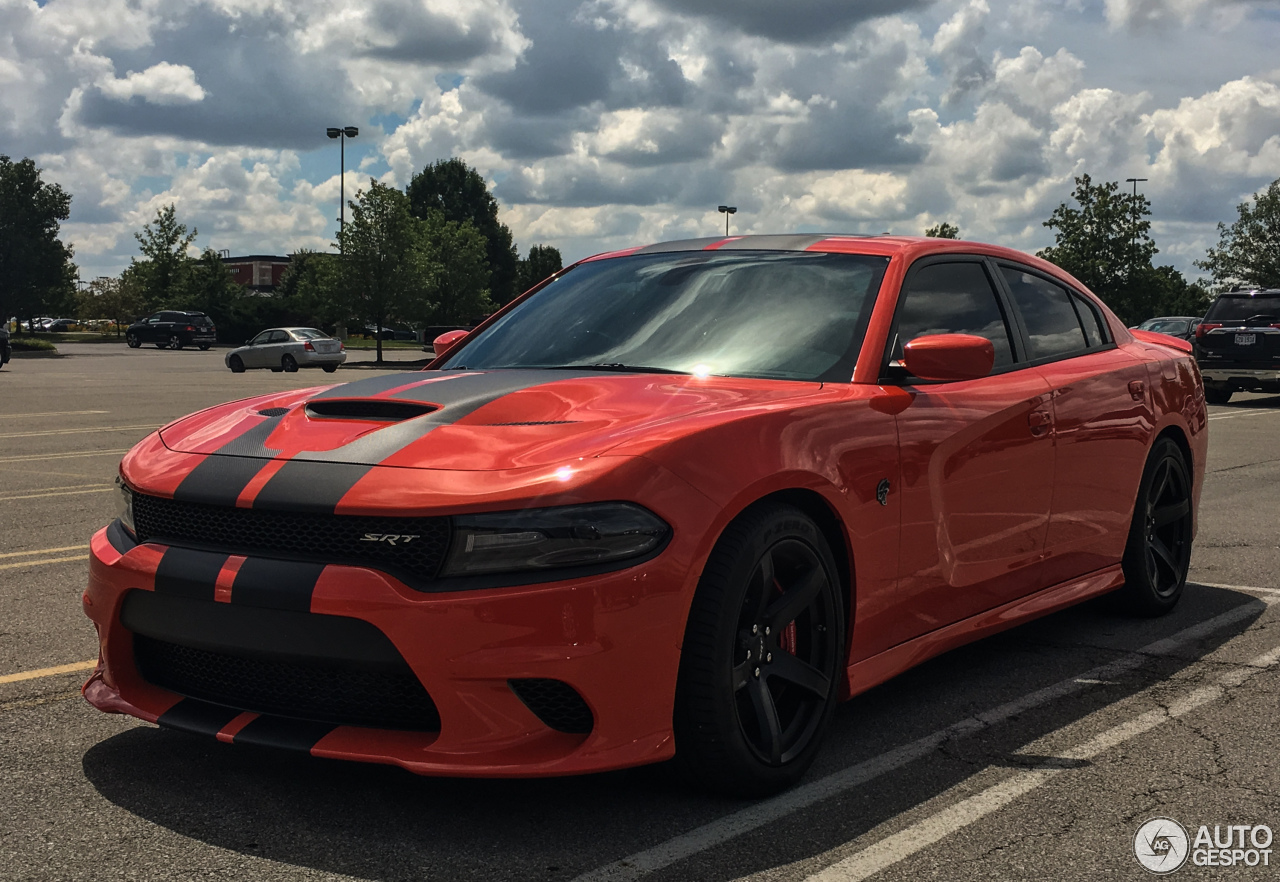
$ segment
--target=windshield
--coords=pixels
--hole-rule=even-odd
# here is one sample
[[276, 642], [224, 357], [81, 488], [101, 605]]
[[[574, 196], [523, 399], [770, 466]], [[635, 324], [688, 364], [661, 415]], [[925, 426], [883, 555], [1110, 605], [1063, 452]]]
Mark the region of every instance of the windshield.
[[713, 252], [640, 254], [581, 264], [548, 285], [453, 353], [442, 369], [464, 369], [589, 367], [618, 370], [632, 369], [800, 380], [849, 380], [888, 258], [811, 252]]
[[1146, 330], [1173, 335], [1177, 335], [1186, 333], [1188, 326], [1188, 322], [1183, 320], [1163, 320], [1144, 323]]
[[1280, 322], [1280, 295], [1270, 294], [1251, 295], [1220, 296], [1211, 307], [1204, 319], [1208, 322], [1220, 322], [1243, 321], [1258, 315], [1272, 316], [1274, 321]]

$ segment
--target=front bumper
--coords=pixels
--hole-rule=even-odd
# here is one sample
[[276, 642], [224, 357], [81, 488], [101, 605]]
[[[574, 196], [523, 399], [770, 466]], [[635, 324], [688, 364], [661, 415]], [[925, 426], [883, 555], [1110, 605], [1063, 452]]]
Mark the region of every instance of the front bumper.
[[[290, 564], [132, 542], [117, 522], [92, 538], [89, 584], [82, 603], [100, 633], [100, 662], [83, 691], [94, 707], [233, 742], [303, 749], [315, 756], [394, 764], [421, 774], [472, 776], [547, 776], [606, 770], [660, 761], [674, 754], [671, 721], [680, 645], [691, 592], [689, 548], [675, 541], [653, 560], [607, 574], [531, 586], [438, 593], [417, 592], [380, 571], [355, 566], [296, 564], [296, 573], [256, 585], [241, 576]], [[154, 592], [208, 608], [223, 604], [263, 610], [291, 610], [293, 615], [339, 617], [369, 623], [390, 641], [429, 695], [438, 712], [438, 731], [414, 731], [343, 724], [255, 710], [246, 703], [213, 703], [163, 689], [142, 677], [135, 652], [135, 634], [121, 621], [125, 600], [134, 592]], [[593, 725], [587, 733], [555, 731], [515, 694], [511, 680], [557, 681], [572, 687], [590, 708]]]

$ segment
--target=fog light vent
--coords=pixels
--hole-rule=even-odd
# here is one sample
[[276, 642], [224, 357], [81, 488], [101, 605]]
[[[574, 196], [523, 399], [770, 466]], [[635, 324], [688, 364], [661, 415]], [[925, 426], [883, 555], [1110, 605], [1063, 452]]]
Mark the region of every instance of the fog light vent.
[[576, 734], [590, 733], [594, 725], [594, 718], [591, 710], [582, 697], [570, 686], [561, 680], [539, 679], [511, 679], [507, 682], [512, 690], [545, 725], [557, 731]]

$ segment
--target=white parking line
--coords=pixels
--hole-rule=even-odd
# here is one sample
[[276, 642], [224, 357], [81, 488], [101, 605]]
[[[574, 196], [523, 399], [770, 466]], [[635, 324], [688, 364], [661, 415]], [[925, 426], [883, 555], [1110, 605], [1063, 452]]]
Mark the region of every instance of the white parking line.
[[1095, 681], [1110, 681], [1140, 667], [1153, 656], [1168, 656], [1181, 648], [1258, 613], [1280, 598], [1268, 596], [1239, 606], [1092, 669], [1027, 694], [978, 715], [966, 718], [900, 747], [738, 811], [577, 877], [573, 882], [630, 882], [663, 868], [887, 774], [934, 753], [945, 742], [995, 726], [1021, 714], [1096, 685]]
[[1274, 414], [1280, 414], [1280, 410], [1250, 410], [1207, 417], [1209, 421], [1217, 420], [1230, 419], [1247, 416]]
[[[979, 820], [1065, 772], [1068, 768], [1048, 767], [1021, 772], [908, 827], [808, 877], [804, 882], [859, 882], [901, 861]], [[1070, 761], [1090, 760], [1105, 751], [1225, 696], [1230, 689], [1240, 686], [1256, 673], [1274, 667], [1280, 659], [1279, 646], [1218, 678], [1213, 685], [1187, 691], [1163, 707], [1146, 712], [1110, 728], [1082, 743], [1046, 758]]]
[[89, 488], [77, 489], [64, 489], [56, 491], [49, 491], [23, 495], [5, 496], [0, 496], [0, 501], [7, 501], [43, 498], [106, 492], [114, 489], [114, 485], [100, 485]]
[[51, 412], [46, 412], [19, 414], [5, 414], [9, 419], [14, 420], [28, 418], [56, 416], [85, 415], [97, 415], [110, 413], [110, 411], [102, 410], [83, 410], [79, 411]]

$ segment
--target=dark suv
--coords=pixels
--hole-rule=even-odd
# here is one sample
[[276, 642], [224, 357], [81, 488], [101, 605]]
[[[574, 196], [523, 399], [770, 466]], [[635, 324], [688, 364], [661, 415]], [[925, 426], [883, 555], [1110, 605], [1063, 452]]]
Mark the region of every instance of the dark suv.
[[1235, 391], [1252, 391], [1280, 393], [1280, 289], [1227, 292], [1219, 296], [1210, 307], [1195, 333], [1196, 358], [1204, 378], [1206, 400], [1212, 404], [1226, 404]]
[[132, 348], [137, 348], [145, 343], [153, 343], [159, 348], [168, 348], [176, 350], [192, 345], [198, 346], [201, 350], [208, 350], [216, 339], [214, 322], [203, 312], [170, 310], [159, 312], [128, 327], [125, 334], [127, 345]]
[[8, 329], [2, 324], [0, 324], [0, 367], [11, 359], [11, 351], [10, 335]]

